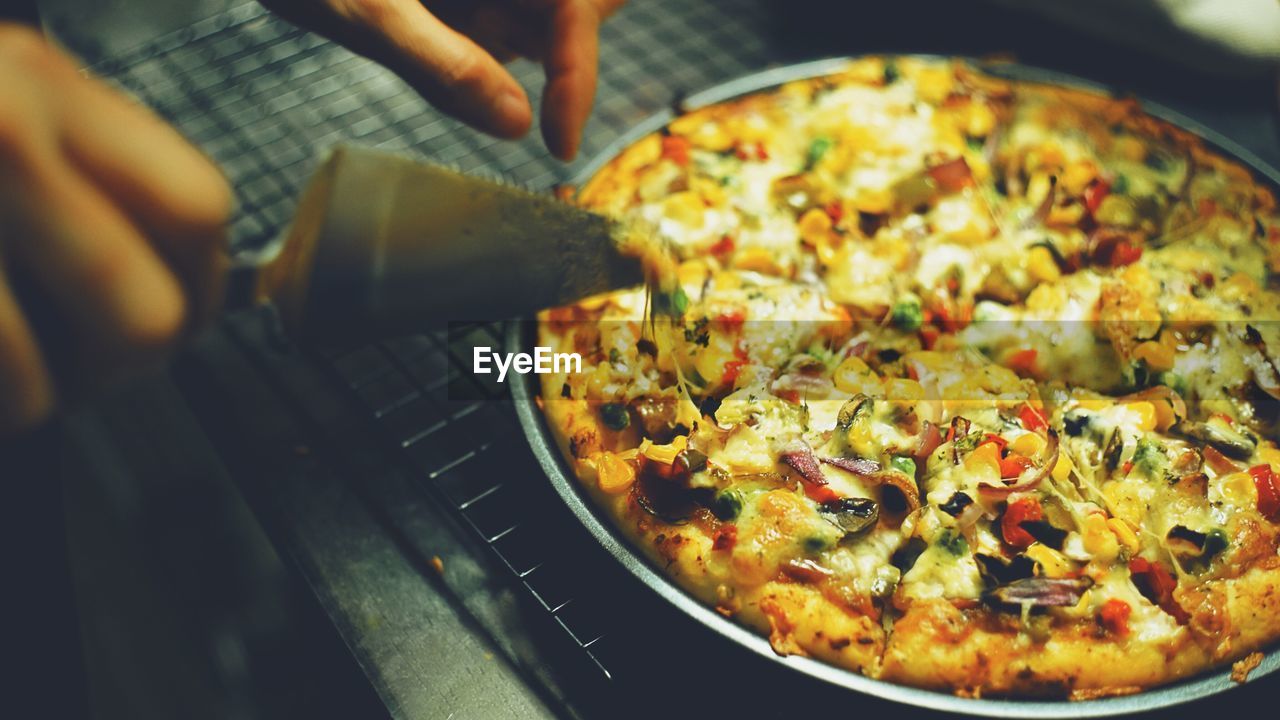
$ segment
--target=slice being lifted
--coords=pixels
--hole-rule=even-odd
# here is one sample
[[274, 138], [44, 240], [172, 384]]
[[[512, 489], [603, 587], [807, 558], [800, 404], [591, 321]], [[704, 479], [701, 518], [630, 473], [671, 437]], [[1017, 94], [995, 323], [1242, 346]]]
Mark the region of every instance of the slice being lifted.
[[686, 589], [724, 614], [765, 632], [778, 653], [809, 655], [886, 680], [962, 693], [1089, 697], [1137, 691], [1243, 657], [1280, 637], [1280, 453], [1275, 442], [1280, 403], [1280, 223], [1272, 194], [1239, 166], [1208, 151], [1197, 139], [1142, 114], [1135, 105], [1078, 91], [1002, 81], [955, 62], [867, 58], [841, 72], [696, 111], [627, 149], [579, 192], [582, 204], [654, 226], [681, 259], [673, 281], [651, 294], [630, 290], [547, 312], [540, 321], [540, 344], [583, 355], [583, 373], [544, 375], [541, 405], [584, 487], [627, 534]]

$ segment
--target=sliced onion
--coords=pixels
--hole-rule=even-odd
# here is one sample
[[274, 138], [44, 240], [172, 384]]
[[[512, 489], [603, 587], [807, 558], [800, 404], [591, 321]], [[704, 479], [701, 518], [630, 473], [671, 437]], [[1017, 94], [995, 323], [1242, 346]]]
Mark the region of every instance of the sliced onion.
[[1051, 472], [1059, 457], [1059, 439], [1056, 431], [1049, 429], [1047, 433], [1047, 440], [1040, 465], [1032, 471], [1025, 472], [1013, 484], [1001, 485], [980, 484], [978, 489], [980, 493], [990, 498], [1004, 498], [1014, 493], [1027, 491], [1036, 488]]
[[779, 391], [791, 391], [805, 393], [827, 395], [834, 387], [831, 380], [824, 377], [805, 374], [792, 373], [782, 375], [772, 382], [771, 389], [775, 394]]
[[1057, 180], [1056, 176], [1050, 176], [1050, 182], [1049, 189], [1045, 197], [1032, 215], [1025, 219], [1020, 225], [1020, 229], [1027, 230], [1033, 229], [1041, 226], [1048, 217], [1054, 205], [1056, 198], [1056, 192]]
[[1069, 607], [1078, 604], [1085, 591], [1094, 584], [1092, 579], [1086, 576], [1075, 578], [1054, 578], [1036, 577], [1017, 580], [987, 592], [987, 597], [1005, 605], [1027, 605], [1035, 607]]
[[937, 425], [926, 420], [924, 426], [919, 443], [913, 454], [914, 459], [918, 461], [926, 461], [943, 442], [943, 437]]
[[780, 460], [801, 475], [803, 479], [812, 484], [822, 486], [826, 485], [827, 481], [821, 470], [819, 462], [810, 446], [802, 440], [797, 440], [787, 446], [780, 455]]
[[873, 460], [857, 457], [822, 457], [819, 461], [846, 471], [863, 478], [873, 478], [882, 470], [881, 465]]
[[953, 464], [959, 464], [960, 460], [959, 454], [954, 445], [955, 441], [968, 435], [971, 425], [970, 421], [962, 416], [954, 416], [951, 421], [950, 440], [953, 444], [951, 451]]

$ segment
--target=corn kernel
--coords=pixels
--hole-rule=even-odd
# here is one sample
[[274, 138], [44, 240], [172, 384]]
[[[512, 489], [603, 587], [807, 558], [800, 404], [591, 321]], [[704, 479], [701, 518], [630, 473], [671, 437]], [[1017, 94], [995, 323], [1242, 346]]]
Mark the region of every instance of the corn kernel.
[[1252, 477], [1248, 472], [1236, 472], [1218, 478], [1214, 481], [1221, 496], [1229, 503], [1237, 507], [1254, 507], [1257, 503], [1257, 489]]
[[1037, 206], [1045, 200], [1052, 188], [1051, 175], [1047, 172], [1039, 171], [1032, 174], [1027, 185], [1026, 196], [1027, 202], [1033, 206]]
[[772, 253], [764, 248], [747, 248], [738, 253], [733, 260], [733, 265], [738, 269], [758, 272], [771, 275], [778, 275], [782, 271], [775, 261]]
[[1097, 176], [1097, 167], [1089, 160], [1080, 160], [1067, 165], [1062, 175], [1061, 180], [1064, 188], [1071, 196], [1079, 196], [1085, 189]]
[[965, 130], [968, 135], [975, 137], [984, 137], [992, 131], [995, 125], [996, 119], [994, 114], [990, 107], [984, 103], [971, 101], [968, 106]]
[[892, 208], [894, 197], [888, 189], [876, 189], [862, 188], [852, 200], [852, 205], [859, 211], [871, 214], [880, 214], [888, 212]]
[[1096, 511], [1085, 518], [1082, 538], [1085, 549], [1098, 560], [1109, 562], [1115, 559], [1119, 552], [1119, 542], [1109, 526], [1105, 515]]
[[914, 80], [919, 97], [929, 103], [938, 104], [947, 98], [954, 86], [954, 77], [949, 66], [927, 66], [919, 69]]
[[1009, 445], [1009, 450], [1025, 457], [1032, 458], [1038, 457], [1044, 448], [1046, 443], [1043, 437], [1035, 433], [1026, 433], [1013, 440]]
[[965, 458], [964, 463], [966, 469], [971, 473], [986, 475], [988, 479], [993, 475], [998, 478], [1000, 474], [999, 469], [999, 450], [995, 443], [985, 443], [980, 445]]
[[1031, 249], [1027, 262], [1027, 269], [1032, 278], [1039, 282], [1053, 282], [1061, 278], [1061, 273], [1050, 251], [1041, 245]]
[[1068, 456], [1060, 454], [1051, 473], [1053, 479], [1058, 482], [1065, 482], [1074, 468], [1074, 464]]
[[811, 245], [818, 246], [827, 243], [832, 226], [831, 218], [825, 211], [819, 208], [811, 208], [802, 215], [798, 223], [799, 234], [803, 241]]
[[1051, 208], [1049, 213], [1045, 220], [1046, 225], [1060, 227], [1074, 227], [1078, 225], [1084, 216], [1084, 207], [1078, 203], [1073, 203], [1063, 206], [1055, 206]]
[[1066, 290], [1058, 285], [1052, 284], [1042, 284], [1036, 286], [1026, 299], [1026, 308], [1031, 311], [1036, 312], [1048, 311], [1059, 312], [1067, 301]]
[[630, 488], [636, 478], [635, 468], [615, 454], [607, 451], [601, 454], [597, 461], [598, 484], [601, 491], [610, 494], [620, 494]]
[[1154, 430], [1156, 425], [1156, 412], [1152, 403], [1145, 401], [1139, 401], [1126, 404], [1126, 409], [1138, 416], [1138, 421], [1136, 424], [1137, 429], [1144, 432], [1148, 432]]
[[1167, 371], [1173, 369], [1175, 358], [1175, 351], [1173, 347], [1160, 342], [1152, 341], [1147, 341], [1137, 345], [1133, 352], [1134, 358], [1145, 361], [1148, 367], [1157, 372]]
[[687, 448], [687, 436], [676, 436], [671, 443], [663, 445], [652, 444], [646, 437], [640, 447], [640, 452], [648, 459], [658, 463], [670, 465], [674, 462], [677, 456]]
[[843, 392], [851, 394], [861, 393], [873, 397], [883, 395], [883, 388], [879, 378], [861, 359], [855, 357], [845, 358], [835, 371], [833, 377], [836, 387]]
[[1070, 561], [1059, 552], [1041, 543], [1035, 542], [1025, 550], [1026, 556], [1040, 564], [1043, 569], [1045, 576], [1052, 578], [1064, 577], [1074, 569]]
[[726, 363], [735, 359], [735, 339], [719, 332], [712, 332], [709, 337], [707, 347], [697, 355], [694, 361], [694, 366], [699, 375], [713, 386], [719, 385], [724, 376]]
[[924, 395], [923, 387], [917, 381], [904, 378], [894, 378], [887, 381], [885, 385], [886, 398], [892, 401], [913, 402], [923, 399]]
[[691, 191], [684, 191], [669, 196], [664, 202], [664, 213], [668, 218], [689, 226], [700, 227], [703, 223], [706, 207], [702, 198], [698, 193]]
[[1119, 518], [1110, 518], [1106, 521], [1108, 527], [1117, 538], [1118, 542], [1133, 553], [1137, 553], [1141, 548], [1139, 539], [1133, 527], [1123, 520]]

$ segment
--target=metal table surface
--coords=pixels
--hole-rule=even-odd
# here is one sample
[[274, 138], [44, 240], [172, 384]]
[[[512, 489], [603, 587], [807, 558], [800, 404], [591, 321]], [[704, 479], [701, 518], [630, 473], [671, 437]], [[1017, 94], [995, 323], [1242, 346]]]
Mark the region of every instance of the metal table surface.
[[[175, 365], [174, 379], [270, 537], [313, 592], [393, 717], [610, 716], [659, 712], [676, 716], [747, 709], [754, 716], [789, 716], [798, 707], [846, 707], [855, 699], [861, 712], [917, 713], [784, 674], [691, 626], [614, 567], [552, 495], [519, 435], [501, 387], [473, 385], [459, 365], [472, 343], [498, 344], [495, 326], [425, 328], [421, 334], [362, 347], [299, 351], [274, 337], [259, 315], [233, 317]], [[255, 4], [216, 3], [210, 16], [143, 43], [94, 41], [72, 12], [45, 18], [100, 73], [163, 113], [225, 168], [238, 193], [236, 244], [249, 247], [273, 236], [288, 219], [297, 191], [325, 149], [339, 141], [371, 145], [497, 173], [539, 189], [563, 180], [575, 170], [553, 162], [534, 138], [512, 144], [487, 139], [436, 113], [387, 71], [269, 15]], [[1264, 79], [1210, 80], [991, 6], [919, 1], [869, 9], [813, 0], [787, 2], [635, 0], [602, 33], [600, 96], [582, 148], [588, 158], [624, 129], [688, 92], [775, 63], [865, 51], [913, 51], [973, 54], [1013, 50], [1022, 60], [1091, 77], [1149, 95], [1238, 141], [1272, 163], [1280, 162], [1272, 86]], [[1213, 703], [1216, 709], [1257, 703], [1275, 681], [1246, 686]], [[515, 72], [537, 103], [541, 82], [537, 67], [517, 62]], [[938, 18], [927, 26], [905, 21], [923, 14]]]

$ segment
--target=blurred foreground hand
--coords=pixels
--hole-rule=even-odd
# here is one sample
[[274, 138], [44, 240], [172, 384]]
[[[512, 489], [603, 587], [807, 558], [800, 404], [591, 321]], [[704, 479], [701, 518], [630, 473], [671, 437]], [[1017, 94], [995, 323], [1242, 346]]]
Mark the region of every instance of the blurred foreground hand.
[[518, 55], [542, 62], [548, 79], [541, 110], [542, 131], [548, 148], [560, 159], [570, 160], [576, 155], [583, 129], [591, 109], [596, 86], [599, 24], [625, 0], [261, 0], [262, 4], [299, 25], [322, 34], [382, 64], [397, 73], [438, 109], [490, 134], [504, 138], [520, 137], [528, 131], [533, 116], [529, 100], [519, 83], [501, 66]]
[[217, 264], [232, 198], [227, 183], [214, 165], [165, 123], [138, 104], [86, 75], [35, 31], [25, 26], [0, 23], [0, 189], [0, 432], [28, 427], [48, 417], [58, 403], [158, 364], [173, 344], [210, 313], [219, 294]]

